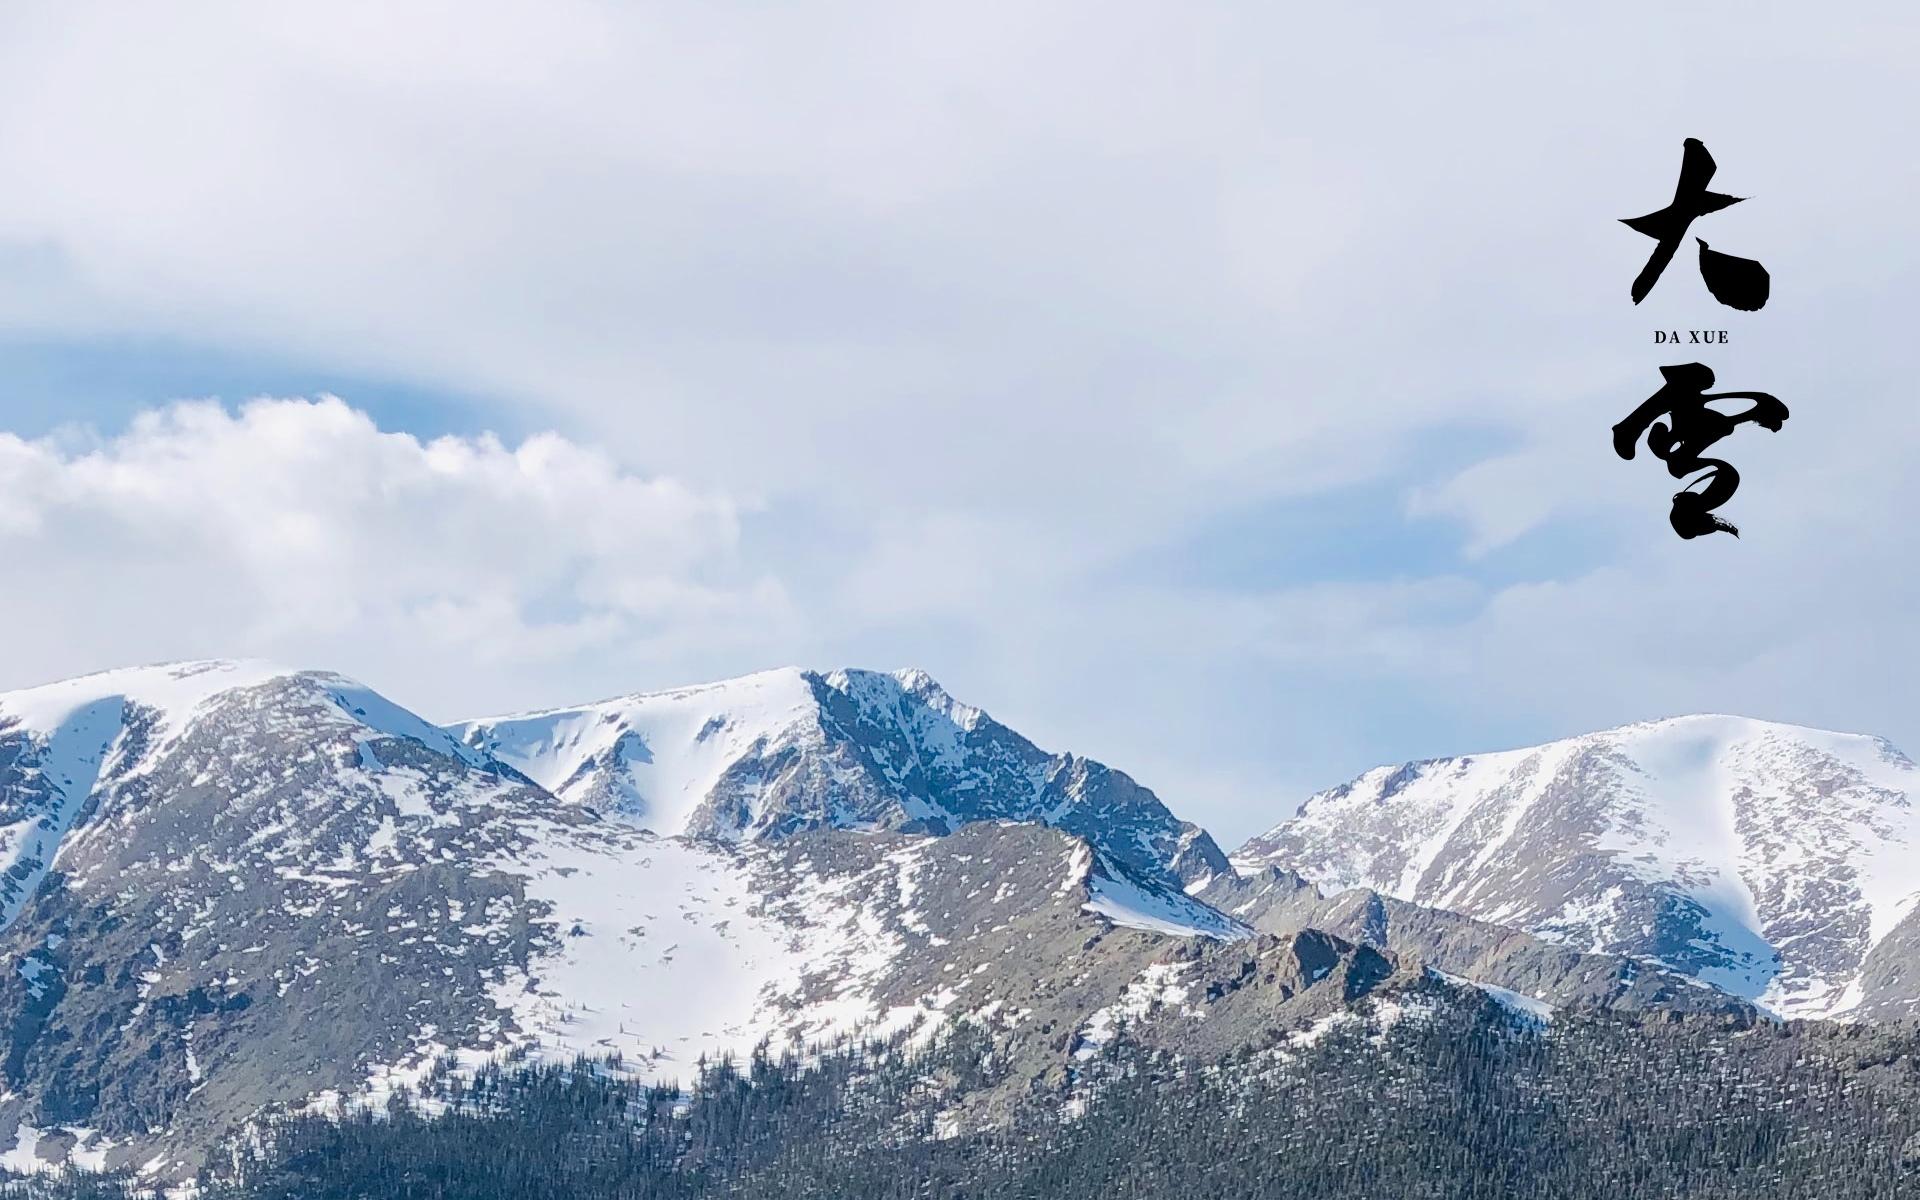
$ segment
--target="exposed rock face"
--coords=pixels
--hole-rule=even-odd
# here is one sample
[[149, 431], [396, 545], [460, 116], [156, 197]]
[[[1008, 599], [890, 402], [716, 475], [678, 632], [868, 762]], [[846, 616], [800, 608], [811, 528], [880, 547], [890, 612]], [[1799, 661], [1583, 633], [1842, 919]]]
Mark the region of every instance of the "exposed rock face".
[[1646, 723], [1518, 751], [1382, 767], [1305, 802], [1296, 816], [1246, 844], [1234, 857], [1241, 868], [1288, 867], [1331, 889], [1360, 888], [1518, 928], [1571, 948], [1630, 957], [1696, 978], [1790, 1016], [1880, 1015], [1910, 1007], [1916, 995], [1910, 922], [1920, 893], [1920, 813], [1914, 808], [1915, 766], [1885, 741], [1728, 717], [1701, 716]]
[[1269, 866], [1244, 876], [1219, 877], [1196, 895], [1261, 933], [1279, 934], [1318, 929], [1387, 953], [1403, 963], [1422, 964], [1450, 975], [1493, 985], [1555, 1007], [1734, 1011], [1746, 1009], [1745, 1002], [1690, 978], [1619, 955], [1586, 953], [1515, 930], [1357, 888], [1328, 896], [1296, 872]]
[[[110, 707], [88, 702], [84, 722], [62, 721], [45, 737], [17, 724], [6, 736], [16, 760], [43, 764], [14, 796], [49, 797], [41, 821], [14, 846], [25, 863], [53, 861], [3, 936], [15, 969], [0, 975], [0, 1012], [7, 1028], [6, 1109], [38, 1127], [80, 1126], [119, 1143], [165, 1127], [189, 1143], [216, 1135], [266, 1101], [358, 1085], [366, 1064], [405, 1058], [426, 1028], [481, 1045], [493, 1038], [489, 990], [509, 964], [526, 960], [535, 914], [521, 881], [494, 868], [536, 844], [591, 837], [579, 815], [553, 808], [539, 789], [463, 756], [452, 739], [417, 740], [422, 729], [366, 716], [374, 699], [338, 677], [308, 674], [244, 680], [207, 701], [164, 707], [136, 688]], [[74, 756], [99, 765], [97, 779], [48, 772], [45, 766]], [[487, 914], [486, 930], [461, 931]]]
[[[620, 812], [560, 799], [516, 769], [338, 676], [221, 662], [123, 672], [0, 698], [0, 841], [14, 898], [0, 943], [14, 968], [0, 974], [0, 1016], [7, 1033], [0, 1135], [31, 1126], [45, 1151], [179, 1168], [258, 1110], [330, 1094], [376, 1098], [447, 1053], [483, 1055], [534, 1042], [554, 1054], [619, 1052], [643, 1075], [686, 1076], [699, 1054], [900, 1028], [1021, 998], [1027, 1012], [1053, 1006], [1043, 1046], [1122, 986], [1142, 960], [1185, 937], [1243, 937], [1245, 929], [1179, 891], [1176, 861], [1195, 841], [1150, 795], [1084, 760], [1048, 757], [973, 714], [946, 731], [969, 748], [940, 764], [903, 758], [932, 751], [930, 734], [852, 743], [822, 731], [855, 725], [850, 699], [782, 746], [756, 734], [757, 758], [728, 760], [718, 774], [738, 784], [759, 766], [783, 761], [730, 839], [659, 837]], [[1111, 854], [1061, 828], [1001, 822], [1013, 814], [1126, 832]], [[938, 818], [892, 833], [880, 816], [927, 810], [926, 796], [945, 797]], [[1091, 973], [1053, 1000], [1047, 974], [1081, 960]], [[1011, 762], [1036, 783], [1039, 814], [1014, 803]], [[886, 763], [910, 789], [885, 799]], [[708, 795], [693, 809], [712, 815], [725, 808]]]
[[807, 671], [778, 670], [706, 687], [626, 697], [578, 708], [469, 722], [452, 728], [466, 743], [515, 767], [566, 800], [622, 812], [656, 833], [733, 840], [775, 839], [802, 829], [829, 827], [944, 833], [978, 821], [1037, 821], [1082, 837], [1135, 877], [1189, 882], [1228, 870], [1225, 857], [1204, 829], [1175, 818], [1154, 795], [1119, 771], [1071, 754], [1048, 754], [981, 711], [955, 701], [923, 672]]
[[[970, 1021], [990, 1032], [1010, 1082], [960, 1099], [953, 1121], [995, 1121], [1036, 1090], [1076, 1097], [1117, 1032], [1187, 1055], [1269, 1046], [1355, 1008], [1447, 1002], [1688, 1009], [1741, 1003], [1685, 978], [1680, 968], [1731, 953], [1726, 937], [1675, 955], [1668, 943], [1697, 927], [1730, 868], [1672, 832], [1647, 766], [1613, 742], [1563, 753], [1525, 752], [1504, 768], [1420, 766], [1315, 800], [1301, 821], [1249, 847], [1252, 859], [1299, 859], [1345, 890], [1327, 894], [1290, 870], [1258, 864], [1236, 877], [1211, 840], [1121, 773], [1079, 757], [1047, 754], [916, 674], [774, 672], [724, 684], [442, 730], [344, 677], [236, 662], [128, 670], [0, 696], [0, 1024], [0, 1145], [177, 1175], [262, 1110], [341, 1096], [372, 1104], [449, 1053], [468, 1063], [523, 1047], [545, 1055], [616, 1054], [638, 1076], [686, 1079], [701, 1055]], [[1725, 746], [1728, 820], [1781, 871], [1740, 877], [1774, 932], [1870, 949], [1852, 981], [1863, 1012], [1914, 994], [1914, 924], [1887, 890], [1905, 838], [1904, 760], [1839, 739], [1821, 761], [1784, 734]], [[1536, 936], [1352, 883], [1375, 874], [1466, 908], [1559, 904]], [[1614, 908], [1569, 925], [1565, 905], [1597, 890]], [[1824, 887], [1789, 884], [1788, 861], [1825, 863]], [[1821, 832], [1768, 833], [1776, 809]], [[1595, 929], [1631, 944], [1592, 950]]]

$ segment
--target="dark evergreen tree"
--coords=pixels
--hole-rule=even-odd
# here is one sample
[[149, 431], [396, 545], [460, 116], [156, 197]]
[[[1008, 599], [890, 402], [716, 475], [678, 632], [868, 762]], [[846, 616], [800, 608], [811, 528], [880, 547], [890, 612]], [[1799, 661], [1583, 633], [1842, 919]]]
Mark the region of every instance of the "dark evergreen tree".
[[[608, 1063], [503, 1065], [434, 1084], [430, 1099], [399, 1098], [385, 1112], [279, 1118], [231, 1177], [202, 1181], [208, 1200], [549, 1200], [1095, 1200], [1193, 1195], [1218, 1200], [1606, 1200], [1676, 1197], [1691, 1200], [1890, 1200], [1920, 1196], [1920, 1036], [1910, 1027], [1783, 1025], [1728, 1018], [1562, 1014], [1545, 1031], [1518, 1026], [1494, 1009], [1442, 1005], [1390, 1022], [1336, 1024], [1311, 1043], [1283, 1039], [1206, 1064], [1150, 1052], [1119, 1039], [1080, 1063], [1073, 1097], [1035, 1090], [1005, 1124], [957, 1138], [934, 1136], [955, 1098], [1008, 1080], [1010, 1068], [983, 1033], [962, 1028], [926, 1047], [846, 1043], [799, 1062], [756, 1051], [744, 1064], [709, 1060], [686, 1090], [628, 1082]], [[114, 1178], [40, 1179], [31, 1194], [51, 1200], [97, 1200], [126, 1194]]]

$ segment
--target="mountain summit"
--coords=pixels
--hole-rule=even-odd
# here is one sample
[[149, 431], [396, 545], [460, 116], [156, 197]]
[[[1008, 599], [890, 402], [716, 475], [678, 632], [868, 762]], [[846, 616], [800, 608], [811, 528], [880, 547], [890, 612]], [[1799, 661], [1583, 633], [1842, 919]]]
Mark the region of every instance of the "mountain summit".
[[879, 829], [944, 834], [978, 821], [1039, 822], [1084, 838], [1131, 875], [1164, 883], [1192, 884], [1228, 870], [1226, 858], [1203, 828], [1175, 818], [1153, 793], [1119, 771], [1071, 754], [1049, 754], [978, 709], [953, 700], [927, 673], [780, 669], [702, 687], [634, 695], [578, 707], [466, 722], [449, 728], [467, 745], [520, 771], [564, 800], [620, 813], [658, 834], [737, 841], [776, 838], [809, 828]]
[[[202, 662], [110, 672], [0, 696], [0, 1147], [15, 1161], [138, 1163], [175, 1178], [262, 1112], [343, 1097], [374, 1104], [448, 1057], [465, 1067], [512, 1054], [617, 1056], [636, 1077], [683, 1078], [707, 1056], [968, 1023], [992, 1039], [1015, 1092], [1067, 1093], [1120, 1023], [1179, 1053], [1262, 1046], [1298, 1020], [1329, 1020], [1383, 988], [1487, 1002], [1543, 1019], [1558, 1007], [1752, 1015], [1745, 997], [1784, 1012], [1872, 1015], [1910, 1011], [1916, 992], [1911, 764], [1882, 742], [1723, 717], [1657, 722], [1522, 751], [1385, 768], [1319, 796], [1230, 864], [1211, 839], [1117, 769], [1042, 749], [916, 672], [777, 670], [713, 685], [439, 727], [342, 675], [246, 662]], [[982, 1120], [1010, 1098], [979, 1096]]]
[[1295, 816], [1242, 846], [1233, 857], [1239, 868], [1287, 867], [1326, 887], [1359, 887], [1524, 930], [1581, 950], [1626, 955], [1683, 972], [1790, 1017], [1911, 1015], [1920, 996], [1920, 812], [1913, 803], [1920, 778], [1912, 761], [1881, 739], [1727, 716], [1698, 715], [1641, 723], [1519, 750], [1384, 766], [1306, 800]]
[[447, 730], [334, 673], [246, 662], [195, 662], [95, 675], [0, 696], [0, 1147], [11, 1132], [20, 1155], [180, 1169], [262, 1108], [321, 1096], [379, 1098], [449, 1054], [469, 1062], [525, 1048], [565, 1056], [620, 1053], [644, 1077], [684, 1075], [705, 1054], [806, 1045], [854, 1031], [885, 1033], [984, 1007], [1035, 1008], [1063, 962], [1076, 957], [1086, 972], [1035, 1027], [1035, 1053], [1053, 1053], [1039, 1028], [1110, 1002], [1166, 947], [1189, 939], [1244, 939], [1248, 929], [1183, 892], [1186, 876], [1227, 868], [1213, 842], [1123, 775], [1082, 758], [1047, 754], [916, 674], [778, 671], [728, 683]]

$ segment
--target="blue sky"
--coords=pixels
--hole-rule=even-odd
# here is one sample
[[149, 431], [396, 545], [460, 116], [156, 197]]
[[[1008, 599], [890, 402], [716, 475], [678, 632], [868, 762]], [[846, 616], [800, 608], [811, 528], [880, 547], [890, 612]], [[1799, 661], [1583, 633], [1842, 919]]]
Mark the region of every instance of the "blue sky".
[[[1874, 732], [1920, 747], [1911, 537], [1916, 250], [1915, 17], [1901, 5], [1856, 6], [1815, 26], [1789, 5], [1658, 4], [1552, 16], [1530, 5], [1284, 7], [1225, 5], [556, 5], [18, 10], [0, 28], [0, 530], [3, 688], [136, 660], [241, 653], [345, 670], [433, 717], [452, 718], [713, 678], [778, 664], [919, 666], [1044, 744], [1106, 759], [1234, 841], [1374, 762], [1504, 747], [1681, 711], [1716, 710]], [[1688, 356], [1713, 365], [1723, 388], [1775, 391], [1794, 411], [1783, 432], [1737, 435], [1739, 539], [1673, 539], [1658, 465], [1613, 459], [1606, 430]], [[1666, 202], [1685, 136], [1704, 138], [1737, 205], [1695, 231], [1772, 269], [1775, 299], [1757, 315], [1720, 308], [1682, 255], [1643, 306], [1626, 299], [1648, 244], [1616, 221]], [[1727, 327], [1729, 345], [1675, 356], [1654, 328]]]
[[325, 365], [211, 345], [141, 337], [28, 337], [0, 339], [0, 407], [7, 415], [9, 432], [24, 437], [42, 437], [78, 421], [107, 431], [123, 425], [139, 412], [178, 399], [219, 398], [235, 404], [259, 396], [302, 397], [329, 394], [348, 396], [383, 426], [430, 438], [488, 428], [507, 438], [522, 438], [544, 427], [535, 413], [522, 406], [418, 384], [343, 372]]

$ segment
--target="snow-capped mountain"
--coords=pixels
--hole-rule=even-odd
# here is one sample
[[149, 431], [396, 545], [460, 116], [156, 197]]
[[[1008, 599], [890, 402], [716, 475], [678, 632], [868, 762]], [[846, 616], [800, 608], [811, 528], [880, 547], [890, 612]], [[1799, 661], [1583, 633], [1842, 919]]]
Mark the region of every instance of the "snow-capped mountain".
[[1194, 895], [1262, 934], [1287, 935], [1307, 930], [1325, 932], [1409, 962], [1419, 962], [1452, 978], [1468, 979], [1543, 1006], [1640, 1010], [1740, 1012], [1747, 1007], [1727, 994], [1687, 976], [1620, 955], [1589, 952], [1554, 943], [1513, 928], [1390, 897], [1366, 888], [1350, 888], [1330, 895], [1292, 870], [1270, 866], [1246, 874], [1217, 876]]
[[[556, 1054], [619, 1053], [642, 1075], [683, 1078], [699, 1055], [911, 1027], [994, 1005], [1014, 1013], [1057, 1007], [1049, 1027], [1109, 1001], [1154, 954], [1186, 938], [1243, 938], [1245, 928], [1186, 895], [1141, 829], [1168, 830], [1165, 846], [1194, 844], [1146, 792], [1083, 760], [1045, 760], [1036, 789], [1061, 827], [1114, 815], [1113, 853], [1064, 829], [957, 819], [958, 809], [1004, 819], [988, 765], [1027, 743], [941, 697], [968, 730], [944, 763], [898, 768], [902, 791], [891, 807], [869, 777], [888, 752], [930, 754], [941, 727], [930, 717], [898, 743], [823, 742], [830, 715], [765, 722], [715, 769], [747, 814], [822, 812], [834, 819], [741, 820], [731, 839], [664, 837], [574, 794], [560, 799], [516, 768], [340, 676], [246, 663], [196, 663], [108, 673], [0, 697], [0, 861], [7, 883], [0, 1007], [7, 1034], [0, 1134], [44, 1157], [177, 1167], [263, 1107], [337, 1095], [374, 1099], [448, 1053], [472, 1060], [530, 1044]], [[700, 716], [688, 743], [697, 749], [749, 715], [730, 703]], [[664, 724], [636, 723], [626, 744], [675, 753]], [[782, 764], [762, 788], [742, 784], [753, 756]], [[1045, 981], [1066, 958], [1090, 973], [1067, 988]], [[875, 736], [876, 715], [843, 712], [839, 726]], [[733, 698], [779, 676], [711, 690]], [[969, 778], [984, 796], [964, 809]]]
[[12, 894], [3, 946], [14, 968], [0, 975], [0, 1008], [10, 1042], [0, 1120], [29, 1129], [84, 1128], [121, 1145], [160, 1125], [189, 1141], [224, 1128], [271, 1097], [322, 1091], [367, 1065], [404, 1059], [425, 1029], [488, 1045], [497, 990], [511, 982], [511, 968], [538, 955], [539, 873], [549, 856], [613, 851], [578, 815], [424, 721], [341, 676], [244, 663], [203, 663], [114, 672], [0, 697], [0, 806]]
[[[292, 672], [262, 662], [205, 662], [106, 672], [0, 696], [0, 928], [10, 922], [47, 868], [61, 840], [99, 786], [138, 779], [177, 747], [204, 706], [217, 697], [292, 676]], [[473, 765], [481, 759], [447, 734], [345, 677], [315, 671], [304, 675], [315, 693], [374, 735], [412, 739]]]
[[1128, 873], [1147, 880], [1190, 883], [1227, 870], [1226, 858], [1204, 830], [1178, 819], [1149, 791], [1118, 771], [1072, 754], [1048, 754], [978, 709], [959, 703], [923, 672], [807, 671], [784, 669], [697, 688], [629, 696], [581, 707], [467, 722], [451, 728], [467, 745], [509, 764], [565, 800], [621, 813], [655, 833], [732, 840], [779, 837], [803, 828], [832, 827], [946, 833], [974, 821], [1038, 821], [1085, 838]]
[[1362, 888], [1523, 930], [1579, 950], [1631, 956], [1697, 978], [1791, 1017], [1911, 1014], [1920, 998], [1920, 813], [1913, 802], [1920, 777], [1911, 761], [1883, 740], [1725, 716], [1691, 716], [1627, 726], [1525, 749], [1381, 767], [1305, 801], [1295, 816], [1247, 843], [1233, 857], [1238, 868], [1287, 867], [1325, 887]]
[[[989, 1030], [1023, 1090], [1074, 1087], [1076, 1063], [1122, 1023], [1176, 1052], [1221, 1052], [1393, 986], [1484, 988], [1503, 1005], [1691, 1009], [1739, 1006], [1688, 974], [1778, 1002], [1814, 952], [1857, 956], [1817, 977], [1874, 1012], [1911, 994], [1906, 782], [1913, 767], [1878, 743], [1715, 719], [1638, 727], [1540, 750], [1399, 769], [1313, 800], [1299, 820], [1248, 847], [1238, 876], [1207, 837], [1121, 773], [1077, 756], [1048, 754], [917, 673], [783, 671], [556, 711], [438, 727], [342, 675], [214, 661], [118, 671], [0, 696], [0, 1024], [0, 1160], [143, 1164], [175, 1176], [263, 1109], [345, 1098], [372, 1102], [448, 1055], [468, 1064], [523, 1048], [542, 1054], [615, 1053], [639, 1076], [684, 1079], [700, 1055], [816, 1043], [845, 1034], [928, 1030], [963, 1017]], [[1745, 926], [1720, 899], [1738, 880], [1764, 919]], [[1558, 947], [1491, 921], [1529, 924], [1532, 902]], [[1007, 1097], [979, 1096], [953, 1118], [1005, 1112]], [[1748, 945], [1765, 936], [1783, 949], [1773, 976]], [[1268, 864], [1287, 859], [1336, 889], [1328, 892]]]

